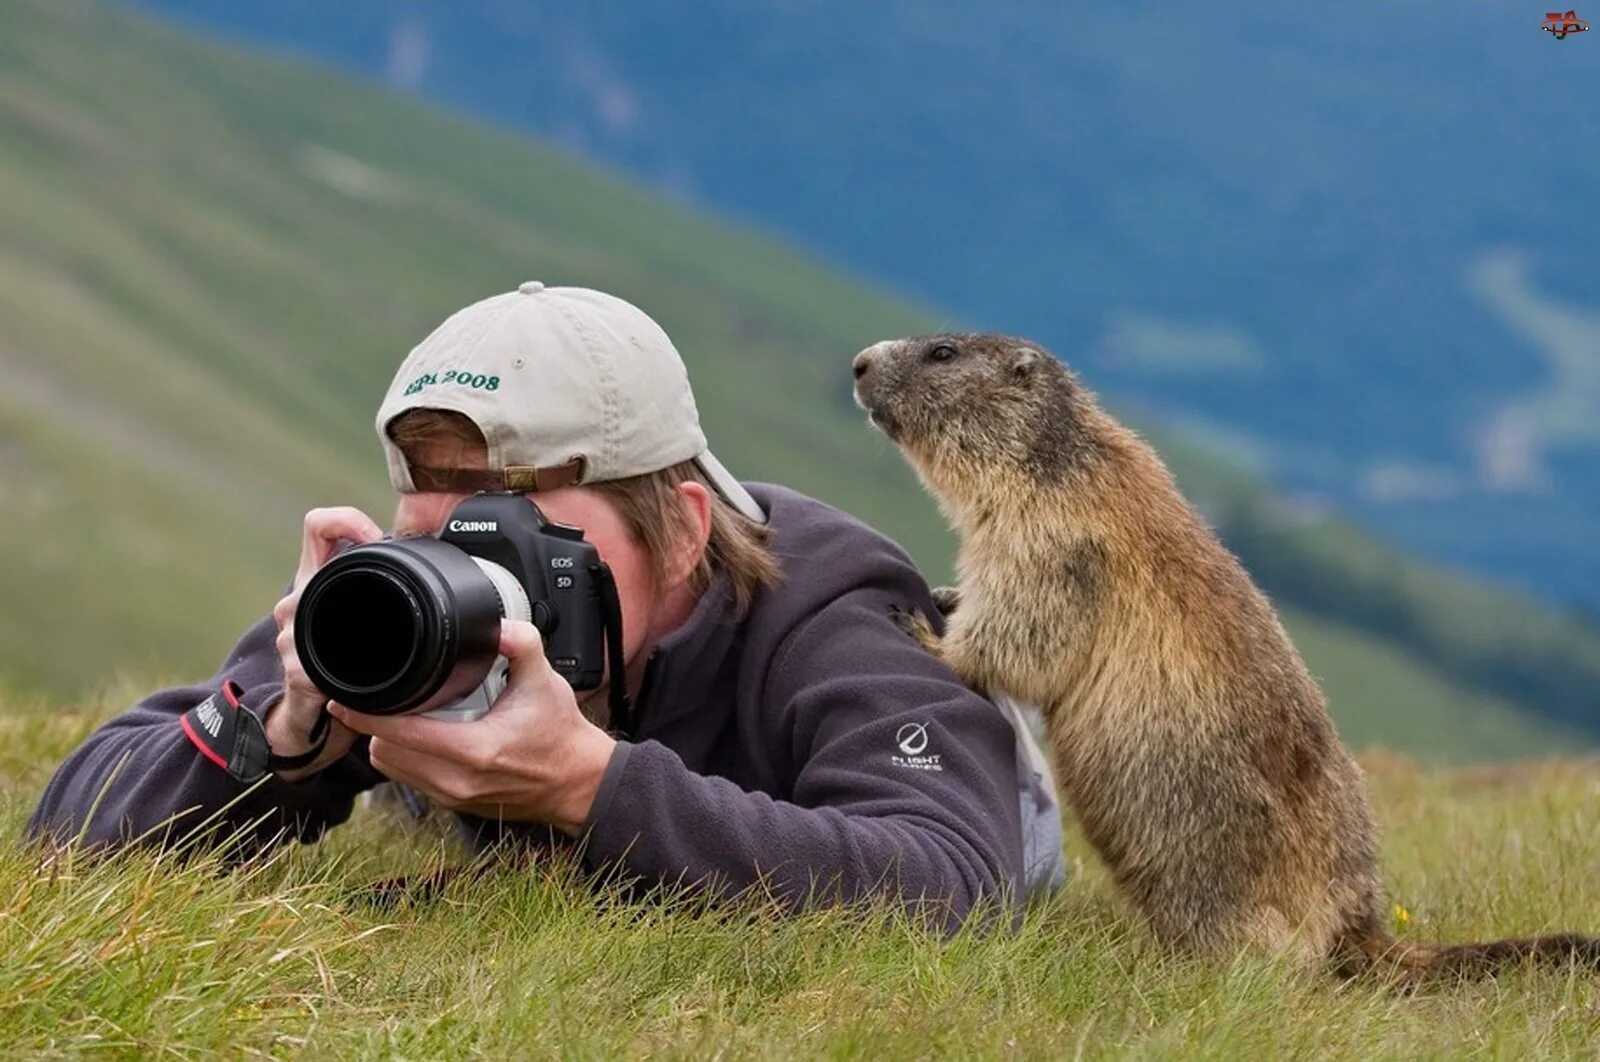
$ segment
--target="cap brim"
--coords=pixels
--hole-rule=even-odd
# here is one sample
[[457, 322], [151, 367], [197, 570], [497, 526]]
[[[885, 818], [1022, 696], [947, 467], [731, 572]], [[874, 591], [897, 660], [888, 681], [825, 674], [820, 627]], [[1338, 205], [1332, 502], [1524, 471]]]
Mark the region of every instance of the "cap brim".
[[755, 499], [707, 449], [692, 459], [725, 501], [746, 517], [758, 523], [765, 524], [768, 518]]

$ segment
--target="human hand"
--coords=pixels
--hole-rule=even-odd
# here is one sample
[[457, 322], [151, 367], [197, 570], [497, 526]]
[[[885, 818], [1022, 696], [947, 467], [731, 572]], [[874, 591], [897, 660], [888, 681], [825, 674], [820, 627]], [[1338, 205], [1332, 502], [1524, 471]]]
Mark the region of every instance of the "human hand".
[[[302, 666], [295, 646], [293, 621], [302, 591], [312, 575], [332, 557], [341, 539], [363, 544], [383, 538], [383, 531], [372, 519], [353, 507], [317, 508], [305, 514], [301, 557], [290, 592], [276, 603], [273, 613], [278, 629], [276, 645], [284, 675], [284, 696], [268, 710], [264, 722], [270, 748], [277, 756], [299, 755], [311, 747], [310, 735], [328, 698], [310, 682]], [[316, 760], [301, 769], [276, 771], [278, 777], [292, 782], [316, 773], [347, 753], [356, 735], [336, 720], [330, 720], [326, 746]]]
[[508, 683], [488, 713], [474, 722], [447, 721], [420, 714], [378, 716], [357, 712], [336, 703], [329, 705], [334, 718], [352, 730], [371, 736], [370, 763], [389, 778], [422, 792], [439, 806], [496, 820], [544, 822], [575, 836], [586, 821], [617, 742], [582, 715], [571, 686], [549, 666], [538, 630], [527, 622], [502, 620], [499, 652], [509, 663]]

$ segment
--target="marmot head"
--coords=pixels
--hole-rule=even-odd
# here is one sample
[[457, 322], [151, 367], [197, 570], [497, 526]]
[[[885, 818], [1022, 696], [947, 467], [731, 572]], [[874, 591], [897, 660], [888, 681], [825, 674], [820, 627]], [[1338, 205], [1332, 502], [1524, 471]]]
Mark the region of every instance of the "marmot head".
[[989, 504], [1006, 484], [1020, 488], [1051, 486], [1067, 478], [1091, 452], [1090, 421], [1097, 414], [1093, 400], [1061, 362], [1029, 341], [993, 334], [944, 334], [878, 342], [854, 357], [855, 397], [873, 424], [899, 445], [932, 491], [946, 502]]

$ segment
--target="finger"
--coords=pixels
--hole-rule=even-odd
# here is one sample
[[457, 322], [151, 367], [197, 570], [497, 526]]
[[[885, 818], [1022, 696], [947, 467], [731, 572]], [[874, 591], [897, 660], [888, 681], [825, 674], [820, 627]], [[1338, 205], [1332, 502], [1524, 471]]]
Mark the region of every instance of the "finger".
[[352, 730], [371, 737], [459, 762], [470, 762], [481, 738], [472, 724], [431, 718], [420, 714], [381, 716], [356, 711], [336, 702], [330, 702], [328, 707], [331, 715]]
[[327, 743], [331, 746], [338, 743], [342, 743], [346, 749], [352, 744], [358, 735], [352, 730], [336, 719], [330, 719], [328, 723]]
[[281, 628], [275, 639], [275, 647], [280, 659], [286, 667], [291, 657], [297, 657], [297, 650], [292, 623]]
[[530, 623], [514, 620], [502, 620], [499, 647], [499, 653], [508, 660], [508, 686], [521, 685], [552, 669], [544, 653], [542, 638], [537, 628]]
[[351, 749], [358, 735], [346, 727], [336, 721], [330, 721], [322, 755], [318, 759], [326, 764], [341, 758]]
[[450, 808], [473, 796], [473, 775], [459, 764], [401, 745], [375, 738], [368, 749], [369, 762], [389, 779], [423, 792], [434, 802]]
[[429, 788], [414, 770], [417, 762], [415, 754], [398, 745], [374, 738], [368, 748], [368, 759], [371, 765], [392, 781], [420, 790]]
[[315, 508], [307, 513], [304, 522], [302, 549], [297, 576], [303, 580], [327, 561], [341, 538], [360, 543], [371, 542], [383, 538], [383, 531], [370, 517], [354, 507]]
[[292, 631], [286, 628], [279, 636], [277, 646], [280, 667], [287, 685], [299, 686], [307, 689], [316, 690], [315, 685], [310, 680], [299, 660], [298, 653], [293, 640]]

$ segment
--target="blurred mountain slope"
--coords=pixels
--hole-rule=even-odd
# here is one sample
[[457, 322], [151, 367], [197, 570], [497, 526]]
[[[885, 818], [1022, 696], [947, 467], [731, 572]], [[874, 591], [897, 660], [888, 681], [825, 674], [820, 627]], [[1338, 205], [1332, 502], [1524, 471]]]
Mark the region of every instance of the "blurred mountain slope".
[[[927, 328], [938, 318], [752, 234], [714, 223], [558, 153], [323, 72], [202, 42], [125, 12], [73, 0], [28, 0], [8, 5], [0, 49], [0, 493], [0, 676], [6, 684], [75, 696], [122, 670], [182, 679], [209, 672], [244, 625], [268, 610], [293, 570], [301, 512], [313, 505], [355, 503], [385, 520], [392, 505], [370, 419], [398, 358], [453, 308], [527, 278], [604, 287], [641, 303], [674, 334], [691, 368], [709, 436], [740, 475], [788, 482], [859, 514], [906, 544], [937, 580], [948, 570], [951, 539], [902, 462], [848, 404], [848, 356], [870, 340]], [[1319, 572], [1315, 585], [1296, 588], [1289, 618], [1349, 737], [1451, 758], [1489, 758], [1588, 743], [1560, 720], [1582, 719], [1593, 701], [1558, 704], [1511, 671], [1480, 680], [1439, 648], [1472, 658], [1473, 645], [1363, 630], [1328, 609], [1366, 563], [1397, 575], [1371, 590], [1411, 608], [1441, 588], [1489, 603], [1488, 647], [1521, 665], [1536, 650], [1557, 677], [1576, 685], [1600, 639], [1522, 601], [1435, 575], [1327, 520], [1287, 521], [1261, 485], [1190, 448], [1166, 446], [1189, 488], [1216, 517], [1251, 543], [1250, 565]], [[1571, 644], [1519, 647], [1516, 633], [1554, 623]], [[1300, 560], [1324, 537], [1337, 546], [1309, 570]]]
[[1282, 489], [1315, 495], [1414, 551], [1600, 615], [1600, 285], [1600, 109], [1600, 33], [1556, 41], [1540, 30], [1542, 10], [1494, 0], [1282, 4], [1161, 0], [1135, 7], [1004, 0], [978, 5], [822, 0], [777, 5], [720, 0], [614, 5], [521, 0], [351, 0], [334, 8], [312, 1], [142, 0], [147, 6], [340, 62], [429, 97], [528, 128], [731, 216], [761, 222], [861, 273], [914, 293], [976, 326], [1031, 334], [1087, 368], [1122, 403], [1227, 441]]

